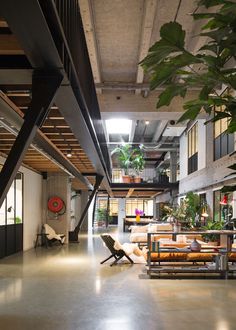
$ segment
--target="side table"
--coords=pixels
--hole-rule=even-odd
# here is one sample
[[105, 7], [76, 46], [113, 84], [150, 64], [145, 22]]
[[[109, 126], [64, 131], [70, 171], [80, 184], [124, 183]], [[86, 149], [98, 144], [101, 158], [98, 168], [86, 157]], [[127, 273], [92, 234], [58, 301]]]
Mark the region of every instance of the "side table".
[[44, 242], [47, 249], [48, 248], [48, 244], [47, 235], [50, 235], [47, 233], [41, 233], [37, 234], [37, 235], [34, 248], [35, 248], [40, 245], [38, 245], [39, 243], [39, 237], [41, 237], [41, 246], [42, 246]]

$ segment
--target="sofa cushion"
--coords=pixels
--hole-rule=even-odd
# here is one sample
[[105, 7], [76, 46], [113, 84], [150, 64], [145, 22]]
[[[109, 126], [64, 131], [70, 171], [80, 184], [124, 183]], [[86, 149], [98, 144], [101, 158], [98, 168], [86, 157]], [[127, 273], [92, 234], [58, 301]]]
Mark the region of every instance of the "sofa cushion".
[[147, 233], [131, 233], [130, 236], [130, 242], [137, 243], [146, 243], [147, 241]]
[[135, 225], [131, 226], [130, 227], [131, 231], [131, 235], [133, 233], [147, 233], [149, 226], [150, 225], [138, 226], [140, 225], [134, 226]]
[[154, 252], [156, 253], [151, 253], [151, 261], [168, 261], [181, 260], [185, 261], [186, 259], [186, 253], [176, 252], [159, 252], [161, 253]]
[[213, 256], [217, 255], [213, 253], [207, 253], [195, 252], [191, 252], [193, 253], [188, 253], [187, 256], [187, 261], [212, 261], [213, 257]]
[[160, 223], [162, 224], [157, 224], [157, 231], [172, 231], [173, 229], [172, 225], [169, 223]]

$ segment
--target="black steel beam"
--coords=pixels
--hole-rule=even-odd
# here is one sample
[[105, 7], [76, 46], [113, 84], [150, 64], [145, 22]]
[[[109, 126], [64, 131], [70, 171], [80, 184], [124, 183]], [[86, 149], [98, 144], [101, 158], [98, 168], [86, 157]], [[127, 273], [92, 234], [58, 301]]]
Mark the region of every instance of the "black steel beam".
[[129, 188], [134, 188], [137, 190], [141, 189], [150, 190], [158, 190], [162, 191], [168, 189], [173, 189], [178, 188], [179, 183], [178, 182], [172, 183], [162, 183], [158, 182], [156, 183], [112, 183], [111, 185], [111, 189], [117, 190], [122, 189], [129, 190]]
[[78, 235], [80, 231], [81, 227], [81, 226], [88, 211], [90, 205], [103, 179], [104, 178], [100, 175], [97, 175], [96, 178], [96, 180], [93, 191], [92, 192], [89, 197], [88, 201], [83, 211], [79, 221], [73, 233], [75, 238], [78, 239]]
[[[16, 36], [24, 51], [32, 67], [37, 68], [47, 67], [60, 69], [63, 74], [64, 79], [57, 94], [56, 103], [65, 119], [72, 131], [95, 168], [96, 173], [104, 177], [103, 183], [109, 193], [112, 194], [110, 187], [110, 179], [106, 169], [106, 164], [101, 156], [101, 150], [99, 145], [95, 140], [94, 128], [88, 116], [85, 119], [85, 108], [88, 115], [92, 109], [87, 109], [84, 95], [78, 79], [78, 75], [76, 71], [71, 57], [68, 51], [68, 46], [64, 36], [58, 25], [54, 25], [55, 34], [53, 31], [53, 24], [49, 24], [46, 19], [38, 0], [23, 0], [19, 1], [11, 0], [1, 0], [0, 5], [0, 10], [2, 15], [6, 20], [12, 31]], [[62, 60], [64, 55], [68, 55], [67, 62], [64, 67]], [[51, 11], [52, 5], [52, 1], [47, 1], [47, 6]], [[49, 16], [53, 17], [52, 11]], [[49, 25], [52, 27], [50, 31]]]
[[[52, 161], [55, 161], [67, 171], [77, 178], [85, 185], [90, 189], [94, 189], [92, 185], [87, 178], [83, 176], [80, 172], [62, 153], [42, 132], [38, 130], [33, 140], [33, 146], [37, 146], [38, 149], [43, 151], [45, 154], [50, 156]], [[5, 95], [0, 93], [0, 117], [4, 117], [4, 121], [9, 127], [13, 126], [18, 132], [22, 126], [24, 121], [22, 117], [15, 111], [11, 108], [11, 104], [7, 103], [8, 99]]]
[[31, 104], [25, 116], [24, 122], [16, 139], [4, 164], [0, 176], [0, 208], [12, 183], [23, 160], [24, 156], [33, 140], [38, 128], [42, 125], [54, 100], [54, 98], [63, 78], [61, 74], [56, 71], [52, 71], [36, 70], [33, 75], [32, 86], [32, 99]]

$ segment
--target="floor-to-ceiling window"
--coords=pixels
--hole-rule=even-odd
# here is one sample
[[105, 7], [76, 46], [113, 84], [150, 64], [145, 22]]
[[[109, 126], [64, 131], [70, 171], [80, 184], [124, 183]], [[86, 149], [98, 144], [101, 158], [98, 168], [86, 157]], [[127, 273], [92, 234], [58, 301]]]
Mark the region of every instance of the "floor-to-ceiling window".
[[148, 216], [153, 217], [153, 200], [151, 199], [127, 199], [126, 202], [126, 216], [135, 216], [135, 209], [137, 209], [143, 211], [145, 216]]
[[17, 173], [17, 174], [12, 184], [2, 205], [0, 209], [0, 257], [7, 256], [22, 250], [23, 248], [23, 177], [22, 173]]
[[234, 134], [226, 134], [225, 131], [227, 130], [228, 126], [228, 122], [229, 122], [227, 118], [222, 118], [224, 119], [219, 120], [214, 123], [214, 160], [220, 159], [222, 157], [234, 151]]
[[188, 132], [188, 174], [190, 174], [197, 170], [198, 168], [198, 125], [196, 122], [196, 124], [191, 127], [191, 128]]

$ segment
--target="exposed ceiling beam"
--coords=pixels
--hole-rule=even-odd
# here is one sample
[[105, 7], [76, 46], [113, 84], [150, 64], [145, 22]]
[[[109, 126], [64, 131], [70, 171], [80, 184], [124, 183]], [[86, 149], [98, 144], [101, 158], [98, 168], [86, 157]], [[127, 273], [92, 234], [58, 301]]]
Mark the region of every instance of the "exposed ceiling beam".
[[[90, 0], [79, 0], [79, 4], [83, 23], [86, 40], [88, 50], [91, 64], [93, 73], [94, 81], [95, 83], [99, 83], [101, 82], [101, 78], [100, 61], [99, 53], [95, 31], [94, 15], [93, 14], [92, 1]], [[97, 93], [101, 93], [102, 89], [101, 88], [97, 88]]]
[[[138, 62], [139, 62], [147, 55], [149, 47], [150, 47], [150, 43], [153, 27], [153, 25], [155, 17], [156, 12], [157, 2], [156, 0], [145, 0], [144, 5], [144, 12], [142, 24], [141, 36]], [[143, 81], [144, 76], [144, 72], [141, 66], [139, 64], [137, 71], [136, 82], [138, 83], [142, 83]], [[141, 90], [136, 88], [135, 93], [140, 95], [141, 91]]]
[[130, 188], [128, 191], [127, 196], [126, 194], [126, 198], [129, 198], [131, 196], [135, 189], [134, 188]]
[[[78, 170], [63, 154], [39, 129], [34, 139], [34, 143], [30, 146], [32, 147], [48, 159], [54, 163], [60, 168], [74, 176], [78, 178], [81, 182], [91, 188], [91, 186], [87, 179], [83, 177], [81, 173]], [[0, 105], [1, 103], [0, 112], [0, 116], [3, 125], [5, 122], [5, 128], [10, 130], [16, 136], [21, 127], [24, 121], [22, 117], [23, 113], [16, 107], [4, 93], [0, 92]], [[2, 144], [5, 141], [1, 141]]]
[[131, 127], [131, 131], [129, 135], [129, 142], [133, 142], [134, 138], [135, 131], [137, 122], [135, 121], [137, 120], [133, 120], [132, 123]]
[[[110, 90], [123, 91], [133, 91], [135, 90], [150, 91], [150, 84], [148, 83], [138, 82], [134, 83], [120, 82], [105, 82], [101, 83], [96, 83], [95, 85], [96, 89]], [[191, 91], [200, 91], [200, 88], [198, 87], [192, 87], [187, 90]], [[165, 89], [165, 87], [159, 87], [154, 90], [156, 91], [164, 91]]]
[[24, 53], [17, 40], [15, 36], [10, 34], [4, 35], [5, 34], [0, 34], [0, 46], [1, 44], [0, 51], [0, 55], [13, 55], [24, 54]]
[[166, 127], [166, 126], [168, 122], [168, 120], [163, 120], [159, 122], [158, 122], [155, 133], [152, 139], [152, 142], [156, 142], [160, 139], [163, 132]]

